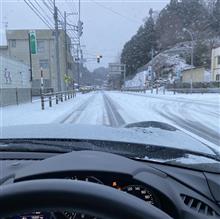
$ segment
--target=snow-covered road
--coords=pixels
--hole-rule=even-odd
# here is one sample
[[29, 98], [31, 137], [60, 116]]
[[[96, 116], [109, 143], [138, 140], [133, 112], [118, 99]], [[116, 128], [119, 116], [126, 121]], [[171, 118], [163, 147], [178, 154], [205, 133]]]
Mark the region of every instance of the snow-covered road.
[[147, 94], [127, 93], [122, 95], [119, 93], [113, 92], [109, 94], [111, 98], [115, 100], [117, 105], [119, 106], [118, 110], [123, 117], [126, 122], [134, 122], [146, 120], [153, 120], [167, 122], [196, 135], [205, 139], [215, 144], [220, 145], [220, 99], [219, 95], [201, 95], [197, 94], [193, 95], [155, 95]]
[[220, 145], [220, 100], [218, 95], [187, 95], [157, 95], [133, 93], [107, 92], [97, 92], [75, 110], [63, 120], [60, 122], [65, 122], [93, 124], [101, 124], [113, 126], [120, 126], [129, 123], [144, 121], [163, 121], [174, 125], [217, 145]]
[[31, 104], [25, 104], [18, 106], [11, 106], [2, 108], [0, 122], [1, 126], [23, 124], [56, 123], [92, 124], [105, 125], [117, 127], [129, 123], [144, 121], [157, 121], [166, 122], [174, 125], [192, 135], [195, 137], [201, 138], [216, 145], [220, 145], [220, 94], [208, 94], [204, 95], [200, 94], [187, 95], [183, 94], [179, 94], [175, 95], [167, 93], [166, 95], [160, 94], [154, 94], [110, 92], [103, 92], [93, 92], [82, 95], [77, 95], [77, 97], [59, 105], [56, 105], [51, 108], [47, 107], [44, 111], [40, 110], [40, 103], [37, 101]]

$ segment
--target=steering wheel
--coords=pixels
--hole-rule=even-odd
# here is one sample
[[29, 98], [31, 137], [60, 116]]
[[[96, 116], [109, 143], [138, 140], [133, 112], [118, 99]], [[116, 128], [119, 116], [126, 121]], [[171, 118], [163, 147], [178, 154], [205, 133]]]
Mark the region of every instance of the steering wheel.
[[31, 212], [36, 211], [65, 211], [85, 213], [86, 214], [108, 219], [126, 219], [130, 218], [135, 219], [172, 219], [167, 214], [152, 205], [148, 204], [140, 199], [126, 193], [107, 186], [102, 185], [89, 182], [69, 180], [65, 179], [43, 179], [41, 180], [33, 180], [16, 183], [0, 187], [0, 218], [4, 217], [8, 217]]

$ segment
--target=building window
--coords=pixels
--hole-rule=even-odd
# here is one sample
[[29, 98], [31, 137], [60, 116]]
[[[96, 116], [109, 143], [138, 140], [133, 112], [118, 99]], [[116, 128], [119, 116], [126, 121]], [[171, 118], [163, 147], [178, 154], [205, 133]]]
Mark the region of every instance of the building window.
[[37, 40], [37, 52], [39, 53], [43, 53], [45, 50], [45, 41], [43, 40]]
[[43, 60], [39, 60], [39, 64], [40, 68], [47, 69], [49, 68], [49, 64], [48, 59], [41, 59]]
[[217, 56], [217, 62], [219, 66], [220, 64], [220, 56]]
[[15, 48], [16, 46], [16, 40], [11, 40], [11, 47]]
[[216, 77], [216, 81], [220, 81], [220, 74], [217, 74]]

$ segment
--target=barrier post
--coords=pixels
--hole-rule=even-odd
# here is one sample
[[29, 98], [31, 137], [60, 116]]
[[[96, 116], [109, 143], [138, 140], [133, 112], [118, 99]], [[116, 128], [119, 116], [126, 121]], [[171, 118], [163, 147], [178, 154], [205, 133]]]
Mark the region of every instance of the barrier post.
[[52, 107], [52, 98], [50, 93], [49, 98], [49, 107]]
[[42, 92], [41, 95], [41, 109], [44, 110], [45, 109], [44, 104], [44, 96]]
[[58, 94], [56, 92], [56, 103], [57, 105], [59, 100], [58, 99]]

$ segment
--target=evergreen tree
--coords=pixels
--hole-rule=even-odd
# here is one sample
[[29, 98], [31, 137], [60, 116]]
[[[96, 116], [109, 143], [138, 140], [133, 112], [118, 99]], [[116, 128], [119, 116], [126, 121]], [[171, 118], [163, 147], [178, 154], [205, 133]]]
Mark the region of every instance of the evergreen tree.
[[207, 45], [203, 43], [204, 42], [200, 40], [198, 41], [197, 41], [194, 47], [194, 66], [199, 67], [203, 66], [210, 67], [211, 63], [211, 61], [210, 57], [211, 57], [209, 53], [206, 52], [210, 50], [209, 49]]
[[190, 40], [190, 37], [183, 33], [183, 27], [187, 28], [193, 31], [197, 38], [203, 37], [204, 33], [210, 32], [209, 29], [206, 29], [207, 25], [209, 22], [208, 18], [209, 18], [208, 12], [206, 8], [201, 4], [199, 0], [184, 0], [180, 1], [173, 1], [165, 8], [161, 12], [158, 20], [156, 25], [156, 29], [157, 35], [159, 39], [161, 49], [165, 49], [179, 42]]
[[137, 32], [135, 36], [133, 36], [131, 40], [125, 44], [125, 45], [122, 52], [121, 58], [121, 62], [125, 64], [126, 64], [127, 74], [127, 75], [132, 74], [140, 67], [149, 62], [151, 58], [150, 55], [152, 48], [156, 49], [156, 39], [155, 26], [154, 21], [152, 16], [153, 14], [152, 8], [149, 12], [150, 16], [143, 26], [140, 27]]
[[216, 32], [216, 33], [220, 33], [220, 0], [217, 0], [215, 4], [215, 6], [213, 12], [213, 27]]

